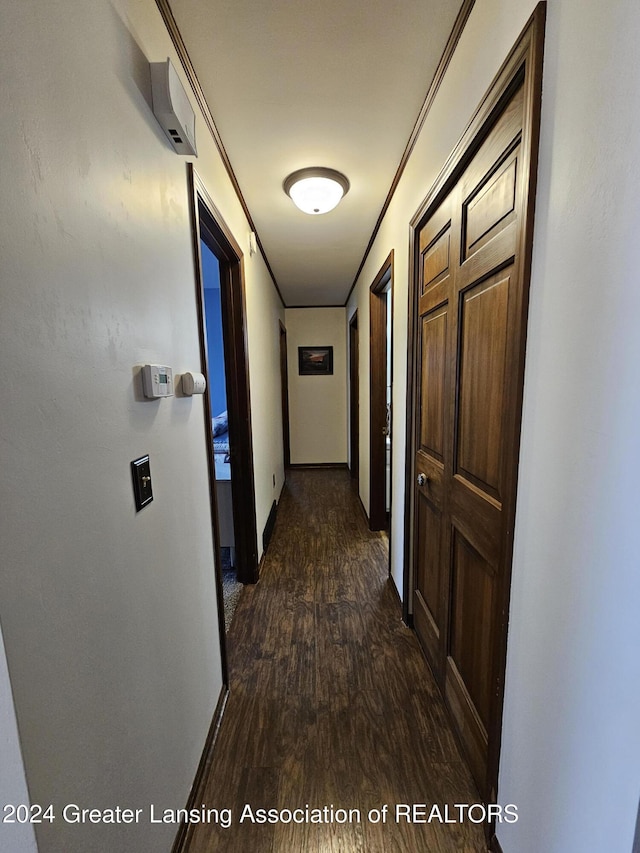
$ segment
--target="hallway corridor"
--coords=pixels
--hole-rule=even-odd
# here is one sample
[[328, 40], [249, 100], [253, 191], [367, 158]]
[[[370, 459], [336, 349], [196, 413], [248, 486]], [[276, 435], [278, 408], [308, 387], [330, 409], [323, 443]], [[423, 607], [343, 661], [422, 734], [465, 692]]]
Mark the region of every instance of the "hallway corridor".
[[[389, 853], [394, 850], [409, 853], [478, 853], [486, 850], [482, 826], [466, 822], [417, 824], [395, 821], [394, 804], [439, 805], [444, 819], [444, 804], [473, 803], [478, 798], [446, 722], [444, 707], [414, 635], [401, 621], [399, 604], [388, 579], [387, 537], [369, 531], [347, 472], [335, 470], [295, 470], [288, 473], [275, 529], [258, 585], [244, 588], [228, 637], [230, 691], [202, 800], [208, 807], [233, 810], [229, 829], [213, 823], [194, 825], [189, 852], [280, 853]], [[360, 810], [351, 823], [253, 823], [244, 805], [254, 809], [324, 808]], [[368, 812], [389, 804], [386, 824], [370, 822]]]

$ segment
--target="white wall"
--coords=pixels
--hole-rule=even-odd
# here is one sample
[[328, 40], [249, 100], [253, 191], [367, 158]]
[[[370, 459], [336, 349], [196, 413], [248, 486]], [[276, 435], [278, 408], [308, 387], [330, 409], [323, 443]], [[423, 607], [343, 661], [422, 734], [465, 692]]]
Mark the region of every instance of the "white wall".
[[284, 325], [285, 311], [270, 279], [266, 278], [264, 264], [260, 255], [245, 259], [245, 271], [249, 281], [256, 266], [260, 278], [256, 279], [261, 283], [247, 291], [248, 354], [250, 369], [250, 385], [254, 452], [258, 554], [262, 555], [262, 535], [274, 500], [278, 501], [284, 484], [284, 467], [281, 384], [280, 379], [280, 320]]
[[[525, 395], [501, 777], [502, 795], [523, 804], [523, 825], [500, 833], [506, 851], [631, 851], [640, 787], [640, 619], [638, 515], [640, 388], [638, 384], [640, 299], [638, 284], [640, 209], [640, 111], [637, 96], [640, 80], [636, 49], [640, 33], [640, 7], [632, 0], [623, 0], [610, 7], [576, 1], [550, 5], [544, 82], [543, 123]], [[536, 827], [538, 815], [543, 815], [543, 833]]]
[[[604, 6], [594, 1], [563, 0], [548, 7], [540, 169], [531, 299], [499, 799], [520, 805], [519, 823], [497, 827], [504, 853], [589, 853], [631, 850], [640, 786], [640, 740], [636, 721], [640, 711], [638, 525], [637, 486], [640, 470], [637, 442], [640, 395], [636, 369], [640, 360], [638, 268], [639, 189], [640, 121], [637, 94], [640, 77], [636, 46], [640, 35], [640, 7], [630, 0]], [[395, 248], [393, 575], [401, 590], [404, 522], [404, 458], [408, 252], [408, 224], [535, 6], [531, 0], [477, 0], [456, 52], [348, 307], [357, 309], [360, 330], [368, 328], [368, 287], [390, 249]], [[360, 485], [363, 502], [369, 491], [368, 455], [363, 447]], [[361, 418], [368, 419], [368, 386], [361, 382]], [[361, 376], [368, 376], [368, 348], [360, 347]], [[368, 433], [368, 420], [361, 427], [361, 441]]]
[[[89, 6], [66, 0], [47, 5], [28, 0], [3, 7], [0, 59], [3, 101], [0, 242], [2, 263], [0, 448], [2, 453], [0, 615], [31, 802], [106, 807], [184, 807], [221, 687], [202, 397], [143, 401], [137, 371], [144, 362], [167, 362], [177, 374], [200, 367], [185, 158], [174, 154], [151, 113], [147, 62], [176, 56], [153, 0], [97, 0]], [[283, 482], [277, 418], [264, 401], [280, 394], [276, 365], [278, 300], [261, 259], [246, 261], [249, 352], [254, 415], [259, 531], [272, 500], [272, 472]], [[36, 827], [40, 851], [130, 850], [155, 852], [170, 849], [176, 826], [66, 824], [61, 819]], [[198, 172], [237, 239], [246, 248], [249, 227], [203, 122], [198, 115]], [[149, 452], [155, 500], [137, 515], [134, 509], [129, 461]], [[20, 849], [18, 835], [6, 849]]]
[[[302, 308], [298, 309], [286, 309], [290, 426], [291, 464], [336, 463], [347, 463], [347, 358], [344, 308]], [[322, 346], [333, 346], [334, 373], [330, 376], [300, 376], [298, 372], [298, 346]]]

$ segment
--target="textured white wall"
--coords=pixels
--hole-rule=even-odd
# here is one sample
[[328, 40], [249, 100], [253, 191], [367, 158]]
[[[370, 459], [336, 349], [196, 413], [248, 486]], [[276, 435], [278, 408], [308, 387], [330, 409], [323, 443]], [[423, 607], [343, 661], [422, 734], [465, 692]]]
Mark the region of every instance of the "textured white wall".
[[[2, 454], [0, 613], [28, 787], [33, 803], [64, 805], [178, 808], [185, 805], [221, 686], [202, 397], [141, 400], [138, 369], [145, 362], [167, 362], [177, 374], [200, 367], [185, 158], [174, 154], [151, 113], [147, 62], [176, 56], [153, 0], [97, 0], [89, 6], [66, 0], [47, 5], [27, 0], [4, 7], [0, 57], [2, 84], [0, 254], [2, 261], [0, 446]], [[276, 369], [278, 301], [261, 259], [246, 262], [251, 382], [254, 399], [279, 397], [279, 374]], [[169, 850], [177, 826], [65, 824], [61, 819], [36, 827], [40, 851]], [[249, 228], [203, 122], [198, 115], [198, 171], [234, 234], [245, 249]], [[273, 414], [263, 405], [254, 415], [259, 525], [269, 510], [274, 470], [282, 483], [282, 461]], [[155, 502], [135, 514], [129, 462], [143, 453], [150, 453]]]
[[[640, 708], [638, 526], [637, 485], [640, 473], [637, 448], [640, 293], [637, 284], [640, 260], [636, 233], [640, 224], [638, 168], [640, 128], [637, 94], [640, 77], [636, 47], [640, 33], [640, 8], [631, 0], [619, 0], [614, 5], [566, 0], [549, 5], [545, 65], [542, 131], [526, 377], [499, 799], [519, 805], [520, 821], [497, 829], [505, 853], [586, 853], [631, 850], [640, 786], [640, 741], [637, 724]], [[478, 0], [349, 305], [357, 308], [360, 328], [368, 328], [368, 287], [390, 249], [395, 247], [394, 433], [393, 576], [402, 589], [407, 294], [408, 224], [535, 5], [531, 0]], [[368, 493], [368, 455], [361, 454], [361, 489], [363, 501]], [[368, 419], [367, 384], [361, 386], [361, 418]], [[368, 376], [368, 351], [361, 348], [361, 375]]]
[[[291, 464], [328, 463], [345, 463], [347, 459], [347, 361], [344, 308], [305, 308], [285, 310], [287, 335], [291, 455]], [[333, 346], [334, 372], [332, 376], [298, 376], [298, 346]]]
[[506, 852], [588, 853], [631, 850], [640, 788], [640, 639], [639, 502], [640, 458], [638, 451], [640, 337], [639, 243], [636, 236], [640, 227], [640, 131], [638, 43], [640, 36], [640, 7], [632, 0], [619, 0], [612, 6], [568, 0], [549, 6], [544, 84], [542, 139], [528, 347], [505, 710], [504, 741], [500, 781], [503, 796], [522, 804], [522, 823], [498, 833]]
[[248, 355], [250, 370], [250, 384], [253, 436], [254, 470], [258, 544], [258, 556], [262, 554], [262, 536], [273, 501], [278, 501], [284, 484], [284, 468], [282, 412], [280, 373], [280, 320], [284, 325], [285, 311], [265, 268], [261, 254], [249, 258], [248, 250], [245, 262], [246, 277], [250, 280], [255, 266], [260, 278], [247, 292]]

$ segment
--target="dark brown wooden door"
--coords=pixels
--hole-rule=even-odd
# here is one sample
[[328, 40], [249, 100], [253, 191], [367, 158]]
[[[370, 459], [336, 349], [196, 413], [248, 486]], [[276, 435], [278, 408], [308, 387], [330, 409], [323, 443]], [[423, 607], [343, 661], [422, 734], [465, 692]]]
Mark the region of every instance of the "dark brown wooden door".
[[524, 86], [520, 83], [449, 192], [419, 230], [415, 460], [414, 621], [417, 632], [439, 683], [480, 790], [486, 794], [488, 739], [495, 714], [498, 677], [495, 650], [499, 632], [503, 629], [503, 585], [509, 582], [510, 562], [504, 558], [507, 520], [504, 510], [514, 500], [522, 382], [522, 350], [526, 321], [523, 277], [520, 273], [521, 219], [528, 181], [523, 171]]
[[387, 510], [387, 479], [390, 474], [387, 470], [387, 440], [390, 435], [391, 411], [387, 404], [388, 366], [388, 360], [391, 354], [388, 350], [388, 325], [394, 326], [388, 316], [388, 291], [393, 295], [394, 253], [392, 250], [377, 274], [370, 288], [369, 310], [370, 320], [370, 430], [369, 442], [370, 456], [369, 466], [370, 474], [369, 525], [371, 530], [383, 530], [390, 531], [390, 514]]

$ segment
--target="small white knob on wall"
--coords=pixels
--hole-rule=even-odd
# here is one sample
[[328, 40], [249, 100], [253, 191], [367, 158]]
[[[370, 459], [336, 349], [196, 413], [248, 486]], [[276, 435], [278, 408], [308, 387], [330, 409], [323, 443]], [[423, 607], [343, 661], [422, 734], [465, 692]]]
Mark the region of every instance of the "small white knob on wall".
[[206, 380], [203, 374], [188, 372], [182, 375], [182, 390], [185, 395], [190, 396], [197, 394], [204, 394], [206, 387]]

